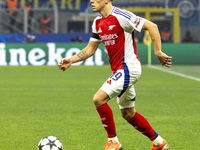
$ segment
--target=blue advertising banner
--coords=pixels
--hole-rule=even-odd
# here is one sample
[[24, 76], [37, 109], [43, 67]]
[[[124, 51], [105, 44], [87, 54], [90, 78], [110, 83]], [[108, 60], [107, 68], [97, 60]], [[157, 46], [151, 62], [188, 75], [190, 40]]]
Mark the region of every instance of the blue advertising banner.
[[[84, 33], [80, 34], [79, 33], [75, 34], [34, 34], [28, 35], [28, 36], [32, 36], [29, 38], [32, 38], [32, 41], [29, 42], [36, 43], [45, 43], [49, 42], [64, 43], [77, 42], [81, 43], [84, 42], [88, 42], [91, 35], [90, 33], [86, 34]], [[27, 43], [25, 39], [27, 37], [27, 35], [23, 34], [0, 34], [0, 43]]]

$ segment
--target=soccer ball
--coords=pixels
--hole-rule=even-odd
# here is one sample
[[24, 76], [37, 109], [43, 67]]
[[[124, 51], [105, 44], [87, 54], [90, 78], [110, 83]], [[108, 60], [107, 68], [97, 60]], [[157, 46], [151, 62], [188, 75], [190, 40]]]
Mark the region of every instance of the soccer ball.
[[62, 144], [58, 138], [54, 136], [46, 136], [48, 137], [44, 137], [43, 140], [42, 138], [38, 144], [38, 150], [63, 150]]

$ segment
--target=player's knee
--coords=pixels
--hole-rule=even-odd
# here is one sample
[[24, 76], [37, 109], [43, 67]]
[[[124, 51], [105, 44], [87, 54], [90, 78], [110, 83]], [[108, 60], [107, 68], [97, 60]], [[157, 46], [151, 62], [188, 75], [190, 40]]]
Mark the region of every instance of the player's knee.
[[124, 108], [126, 109], [122, 109], [121, 112], [122, 117], [128, 121], [128, 120], [132, 119], [135, 114], [135, 112], [136, 112], [134, 108]]
[[100, 106], [108, 102], [110, 98], [109, 97], [104, 91], [100, 90], [94, 95], [93, 100], [93, 101], [96, 107]]
[[126, 120], [130, 120], [133, 116], [128, 113], [122, 113], [122, 117]]
[[94, 103], [96, 107], [103, 105], [104, 103], [102, 99], [100, 97], [94, 96], [93, 99], [93, 103]]

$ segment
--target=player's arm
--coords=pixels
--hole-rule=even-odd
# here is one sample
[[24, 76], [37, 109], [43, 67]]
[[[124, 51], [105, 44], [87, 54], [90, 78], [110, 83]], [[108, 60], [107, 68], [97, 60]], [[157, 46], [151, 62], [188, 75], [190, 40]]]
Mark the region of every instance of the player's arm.
[[154, 51], [157, 58], [161, 64], [167, 67], [170, 67], [172, 63], [171, 62], [172, 57], [169, 56], [162, 52], [161, 47], [161, 39], [159, 31], [157, 25], [150, 21], [146, 20], [144, 23], [144, 24], [142, 28], [144, 30], [148, 30], [153, 44], [154, 46]]
[[95, 42], [90, 40], [87, 46], [83, 49], [77, 54], [69, 58], [64, 58], [58, 63], [58, 67], [62, 70], [64, 71], [71, 66], [71, 64], [82, 61], [90, 57], [95, 54], [96, 51], [100, 42]]

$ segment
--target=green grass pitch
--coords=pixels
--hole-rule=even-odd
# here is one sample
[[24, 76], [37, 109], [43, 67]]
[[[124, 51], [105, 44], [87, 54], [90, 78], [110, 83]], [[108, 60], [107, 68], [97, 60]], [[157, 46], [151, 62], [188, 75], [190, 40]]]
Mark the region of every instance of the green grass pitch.
[[[111, 74], [110, 66], [93, 66], [89, 67], [83, 66], [73, 66], [63, 72], [56, 66], [18, 66], [14, 67], [8, 66], [1, 66], [0, 71], [0, 150], [37, 150], [37, 145], [41, 138], [51, 135], [58, 137], [62, 143], [65, 150], [103, 150], [107, 137], [100, 120], [98, 114], [92, 101], [93, 96], [103, 83]], [[147, 66], [142, 66], [143, 73], [140, 79], [135, 86], [137, 95], [136, 102], [136, 110], [140, 113], [145, 116], [157, 133], [166, 139], [169, 143], [171, 150], [195, 150], [199, 149], [200, 131], [200, 82], [184, 78], [167, 73], [152, 69]], [[112, 99], [109, 103], [113, 111], [118, 137], [123, 146], [124, 150], [149, 150], [151, 146], [151, 141], [146, 137], [137, 131], [122, 118], [116, 100]]]

